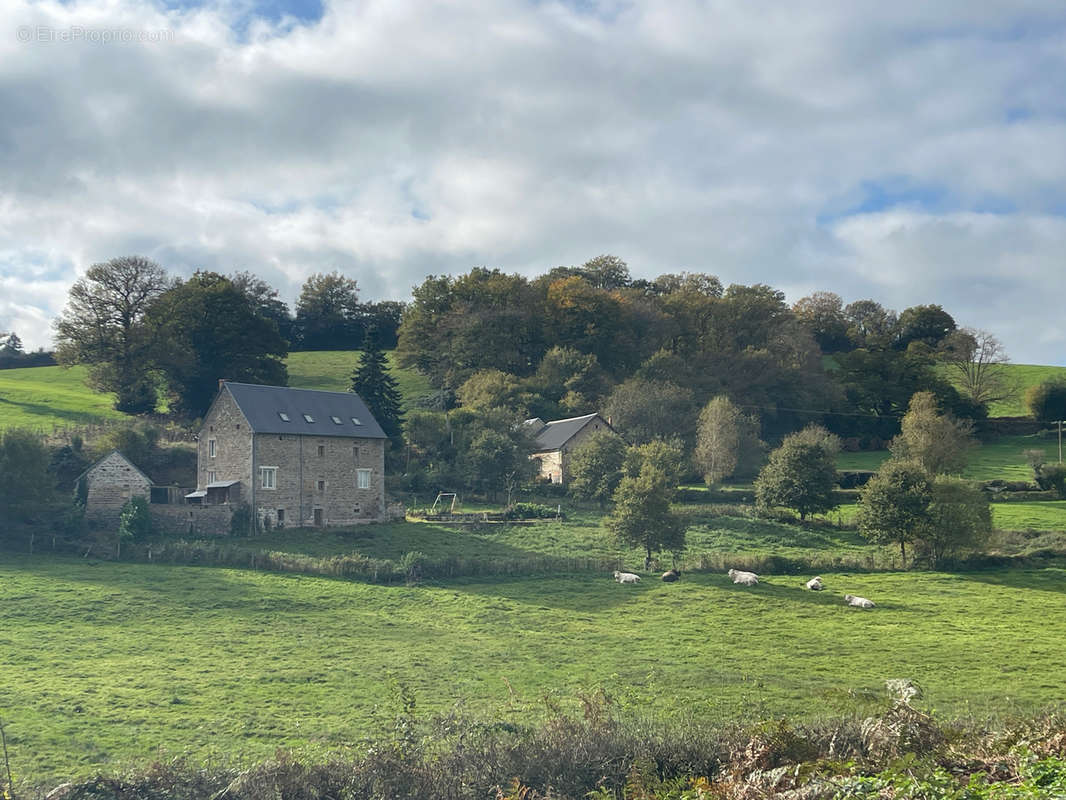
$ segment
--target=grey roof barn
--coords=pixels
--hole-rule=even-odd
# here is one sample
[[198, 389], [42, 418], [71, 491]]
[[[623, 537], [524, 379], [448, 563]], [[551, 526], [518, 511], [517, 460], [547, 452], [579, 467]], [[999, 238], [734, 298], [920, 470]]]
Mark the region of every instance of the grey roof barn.
[[603, 430], [618, 435], [607, 419], [596, 413], [548, 422], [536, 418], [525, 420], [525, 425], [534, 438], [534, 453], [532, 457], [539, 461], [540, 473], [541, 477], [554, 483], [566, 483], [569, 478], [569, 462], [571, 454], [595, 432]]

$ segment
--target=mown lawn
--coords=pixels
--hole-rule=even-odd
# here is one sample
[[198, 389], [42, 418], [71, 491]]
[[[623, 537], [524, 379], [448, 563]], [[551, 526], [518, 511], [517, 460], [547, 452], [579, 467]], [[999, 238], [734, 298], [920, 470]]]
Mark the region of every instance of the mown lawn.
[[[461, 700], [474, 711], [502, 719], [540, 713], [546, 694], [569, 706], [578, 692], [602, 687], [626, 710], [655, 715], [684, 711], [709, 720], [811, 717], [857, 711], [886, 678], [907, 677], [920, 681], [940, 713], [1030, 708], [1061, 700], [1066, 572], [1056, 569], [968, 574], [826, 574], [827, 593], [804, 592], [800, 577], [769, 577], [756, 589], [735, 588], [724, 575], [687, 576], [676, 586], [650, 580], [636, 586], [619, 586], [608, 577], [562, 576], [404, 587], [218, 569], [104, 563], [6, 556], [0, 567], [0, 675], [0, 703], [14, 772], [40, 781], [88, 774], [105, 765], [167, 753], [219, 760], [261, 760], [282, 746], [308, 751], [354, 746], [397, 710], [393, 686], [401, 682], [413, 692], [419, 712], [442, 710]], [[875, 599], [879, 608], [867, 612], [844, 608], [839, 597], [845, 590]]]

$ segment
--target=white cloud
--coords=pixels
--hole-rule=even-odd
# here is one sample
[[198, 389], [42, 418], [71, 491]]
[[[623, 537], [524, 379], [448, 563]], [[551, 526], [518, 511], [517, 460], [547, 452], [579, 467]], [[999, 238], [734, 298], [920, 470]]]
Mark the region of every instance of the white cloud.
[[[66, 287], [93, 262], [137, 251], [175, 271], [251, 269], [293, 298], [308, 273], [338, 268], [357, 278], [368, 296], [402, 298], [426, 275], [486, 265], [532, 273], [613, 251], [642, 276], [685, 268], [717, 272], [725, 282], [769, 282], [796, 298], [813, 289], [835, 289], [848, 300], [869, 296], [896, 307], [939, 301], [961, 322], [1000, 333], [1016, 360], [1064, 363], [1056, 313], [1044, 299], [1062, 246], [1065, 104], [1058, 83], [1066, 58], [1066, 10], [1057, 2], [821, 2], [799, 7], [763, 2], [580, 5], [489, 0], [436, 4], [391, 0], [328, 3], [323, 19], [311, 26], [254, 24], [240, 37], [229, 28], [240, 4], [167, 11], [123, 0], [85, 0], [73, 3], [0, 0], [9, 33], [0, 46], [0, 278], [6, 291], [0, 329], [14, 326], [29, 345], [47, 344], [46, 319], [61, 310]], [[18, 42], [19, 26], [174, 31], [170, 43]], [[844, 215], [863, 201], [864, 186], [900, 181], [927, 188], [938, 201]]]

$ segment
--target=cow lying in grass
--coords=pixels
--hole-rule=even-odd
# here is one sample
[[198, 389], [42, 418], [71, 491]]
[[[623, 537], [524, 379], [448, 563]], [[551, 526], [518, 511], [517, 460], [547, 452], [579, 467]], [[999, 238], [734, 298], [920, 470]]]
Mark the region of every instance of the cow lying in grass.
[[866, 598], [849, 594], [844, 594], [844, 601], [850, 606], [862, 608], [873, 608], [876, 606], [873, 602]]
[[640, 582], [640, 577], [633, 573], [615, 571], [613, 574], [615, 580], [621, 584], [634, 584]]
[[677, 569], [672, 569], [662, 574], [661, 578], [663, 582], [674, 582], [678, 581], [681, 573], [681, 571]]
[[738, 584], [746, 586], [756, 586], [759, 582], [759, 578], [755, 573], [730, 569], [727, 574], [732, 580], [734, 584]]
[[816, 576], [808, 581], [805, 585], [808, 590], [817, 591], [825, 589], [820, 576]]

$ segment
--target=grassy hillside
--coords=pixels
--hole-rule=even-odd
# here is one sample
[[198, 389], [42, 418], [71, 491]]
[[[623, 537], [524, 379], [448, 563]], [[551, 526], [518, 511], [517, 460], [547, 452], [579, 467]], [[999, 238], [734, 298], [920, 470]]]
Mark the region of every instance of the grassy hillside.
[[[55, 366], [0, 370], [0, 430], [12, 427], [24, 427], [49, 433], [66, 427], [103, 424], [131, 417], [113, 410], [114, 395], [94, 392], [85, 383], [85, 367], [64, 368]], [[336, 351], [332, 352], [292, 352], [287, 359], [291, 387], [347, 391], [351, 375], [359, 358], [359, 351]], [[406, 403], [432, 390], [428, 382], [415, 372], [394, 366], [390, 352], [390, 365]]]
[[1006, 366], [1008, 378], [1018, 387], [1017, 395], [1009, 400], [992, 404], [989, 410], [989, 417], [1002, 417], [1027, 416], [1028, 412], [1024, 404], [1024, 398], [1025, 390], [1042, 382], [1051, 377], [1061, 377], [1066, 376], [1066, 367], [1015, 364], [1011, 364]]
[[[1053, 436], [1032, 435], [1028, 436], [1004, 436], [975, 448], [963, 476], [973, 480], [987, 480], [1000, 479], [1014, 481], [1032, 481], [1033, 473], [1023, 452], [1032, 449], [1044, 450], [1046, 461], [1055, 462], [1058, 458], [1058, 439]], [[876, 470], [889, 456], [889, 451], [865, 451], [861, 452], [841, 452], [837, 459], [838, 470]]]
[[[420, 712], [445, 709], [457, 701], [499, 719], [542, 712], [544, 695], [570, 706], [579, 691], [602, 687], [624, 708], [657, 715], [679, 708], [708, 721], [794, 715], [801, 718], [862, 710], [863, 699], [887, 678], [906, 676], [921, 682], [940, 712], [1033, 708], [1060, 699], [1060, 642], [1066, 635], [1066, 617], [1059, 613], [1066, 572], [1057, 569], [966, 574], [825, 574], [828, 593], [804, 592], [797, 577], [770, 577], [755, 590], [734, 587], [724, 575], [687, 576], [680, 584], [617, 585], [607, 576], [451, 582], [440, 586], [386, 586], [229, 570], [5, 557], [0, 572], [5, 598], [0, 607], [0, 699], [14, 771], [63, 779], [129, 758], [149, 759], [161, 749], [193, 758], [250, 760], [270, 756], [279, 745], [310, 752], [353, 746], [398, 710], [390, 687], [402, 682], [414, 694]], [[845, 590], [872, 597], [879, 607], [871, 613], [844, 608], [839, 598]]]
[[22, 427], [49, 432], [57, 428], [97, 424], [127, 418], [124, 414], [113, 410], [114, 397], [110, 394], [95, 393], [85, 385], [86, 371], [84, 367], [63, 368], [56, 366], [0, 370], [0, 429]]
[[[360, 351], [326, 351], [322, 352], [295, 352], [290, 354], [287, 360], [289, 375], [289, 385], [293, 387], [334, 391], [348, 391], [351, 375], [359, 363]], [[387, 353], [390, 372], [396, 380], [401, 394], [407, 404], [417, 397], [431, 392], [432, 388], [427, 380], [415, 371], [402, 368], [396, 365], [393, 352]]]

